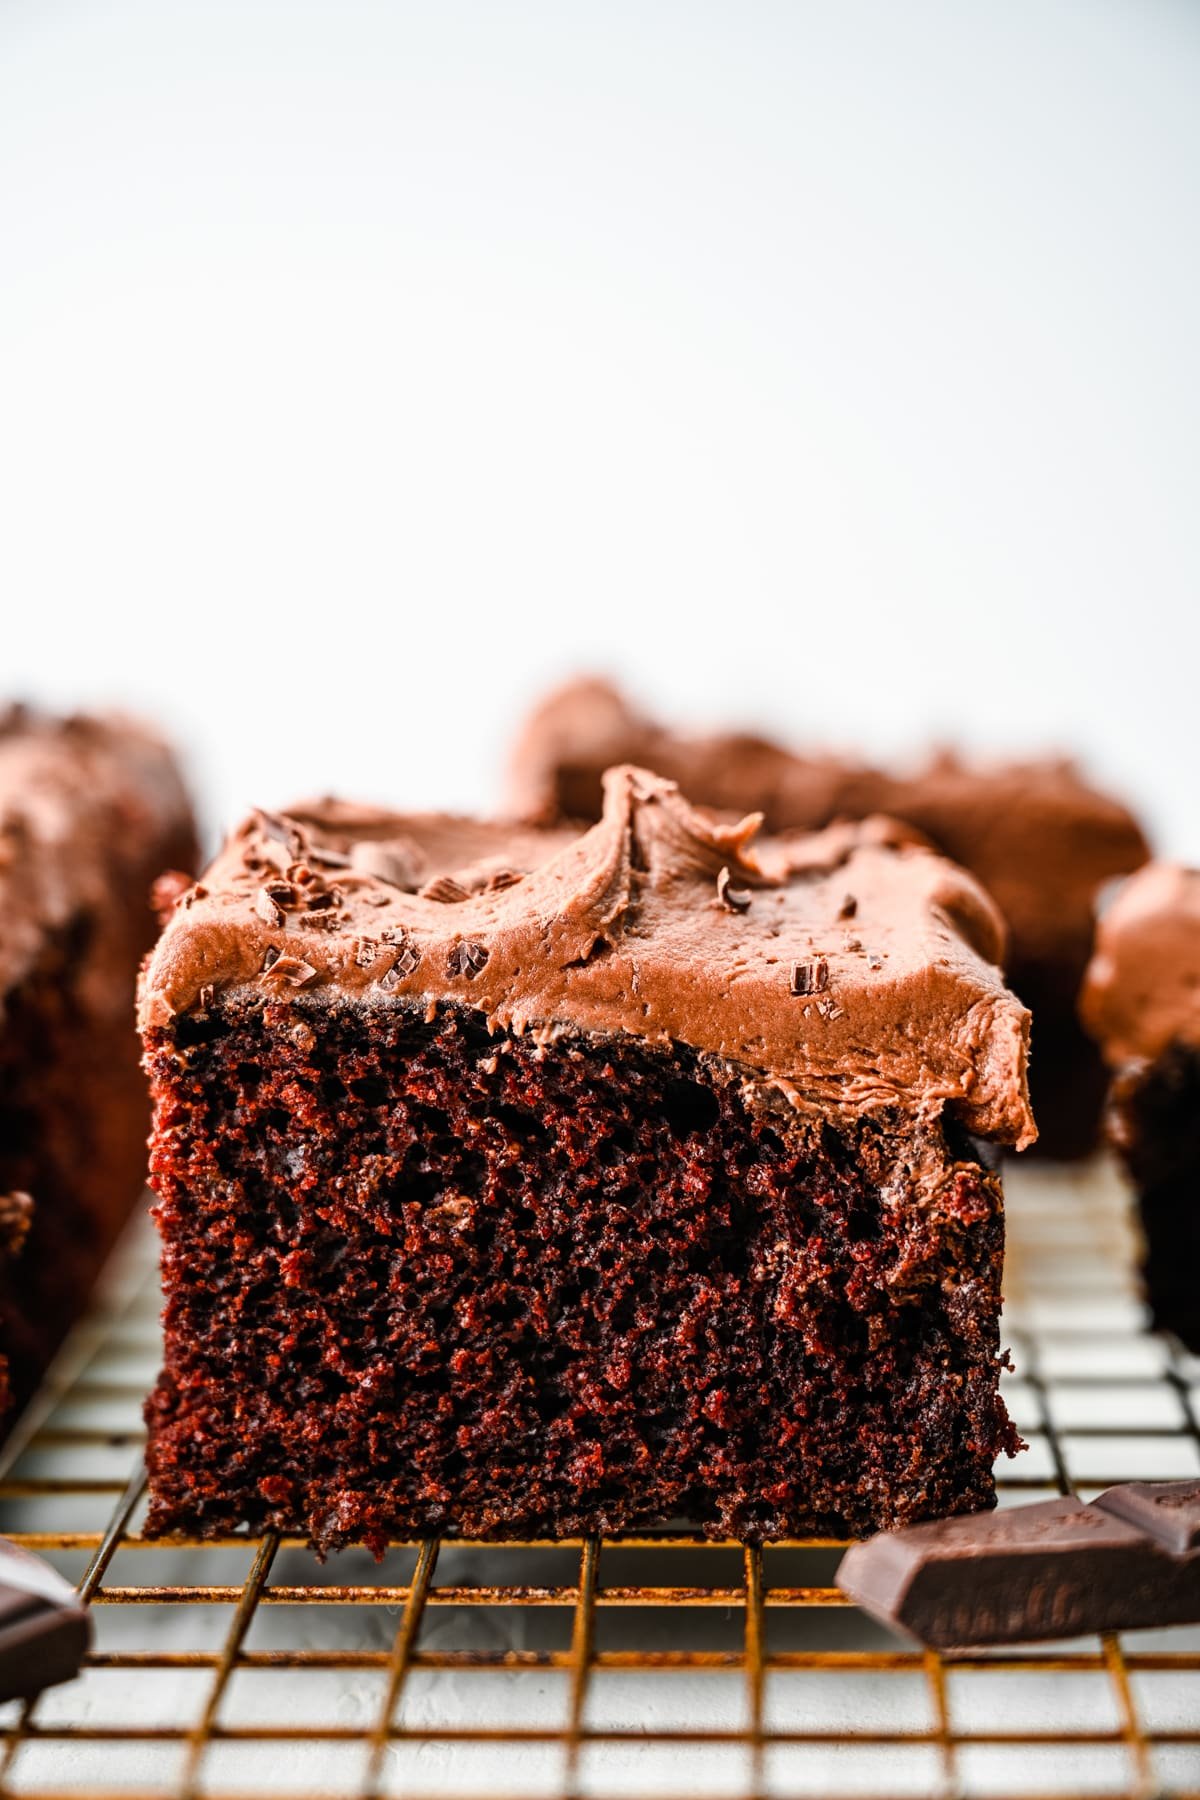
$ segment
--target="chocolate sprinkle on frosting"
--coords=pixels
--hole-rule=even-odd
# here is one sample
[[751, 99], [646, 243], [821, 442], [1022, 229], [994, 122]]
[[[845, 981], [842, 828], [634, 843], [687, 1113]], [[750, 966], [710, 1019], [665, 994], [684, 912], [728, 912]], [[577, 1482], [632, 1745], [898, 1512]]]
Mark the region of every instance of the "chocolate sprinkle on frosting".
[[717, 876], [717, 893], [719, 902], [730, 912], [743, 913], [749, 909], [752, 897], [749, 889], [732, 886], [730, 871], [727, 865], [722, 867]]
[[271, 964], [266, 972], [271, 979], [281, 981], [292, 987], [303, 987], [316, 978], [318, 971], [316, 967], [300, 958], [286, 955], [279, 955]]
[[273, 926], [282, 925], [285, 913], [266, 888], [259, 888], [254, 901], [254, 910], [264, 923]]
[[470, 898], [468, 891], [457, 879], [449, 875], [442, 875], [427, 883], [420, 891], [421, 897], [442, 904], [458, 904]]
[[470, 980], [481, 971], [488, 961], [489, 951], [481, 944], [463, 941], [453, 947], [450, 953], [449, 966], [452, 975], [461, 975]]
[[825, 990], [829, 981], [829, 964], [823, 957], [811, 960], [798, 962], [793, 965], [791, 979], [791, 991], [794, 995], [803, 996], [819, 994]]
[[367, 876], [404, 891], [412, 891], [418, 886], [420, 863], [419, 855], [411, 844], [378, 842], [367, 840], [354, 844], [346, 858], [346, 862], [356, 875]]

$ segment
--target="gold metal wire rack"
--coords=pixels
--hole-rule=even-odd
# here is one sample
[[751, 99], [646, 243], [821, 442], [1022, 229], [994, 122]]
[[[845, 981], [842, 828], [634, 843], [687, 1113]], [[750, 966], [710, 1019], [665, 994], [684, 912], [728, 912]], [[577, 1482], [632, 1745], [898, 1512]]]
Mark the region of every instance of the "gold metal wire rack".
[[[811, 1539], [763, 1548], [708, 1543], [683, 1529], [636, 1537], [501, 1546], [453, 1540], [394, 1545], [381, 1565], [353, 1550], [319, 1564], [300, 1540], [277, 1536], [147, 1541], [141, 1533], [140, 1405], [158, 1356], [153, 1249], [144, 1227], [134, 1234], [103, 1303], [72, 1342], [9, 1448], [0, 1493], [0, 1528], [68, 1572], [94, 1609], [95, 1645], [80, 1680], [0, 1711], [0, 1785], [5, 1793], [171, 1796], [382, 1795], [723, 1796], [728, 1800], [808, 1794], [981, 1796], [1200, 1795], [1200, 1629], [1117, 1635], [949, 1659], [925, 1653], [877, 1628], [844, 1601], [833, 1581], [841, 1546]], [[1200, 1474], [1200, 1364], [1146, 1330], [1133, 1276], [1133, 1237], [1125, 1200], [1113, 1173], [1100, 1165], [1075, 1173], [1016, 1169], [1009, 1177], [1010, 1246], [1006, 1330], [1016, 1365], [1007, 1398], [1030, 1449], [998, 1471], [1003, 1505], [1132, 1478]]]

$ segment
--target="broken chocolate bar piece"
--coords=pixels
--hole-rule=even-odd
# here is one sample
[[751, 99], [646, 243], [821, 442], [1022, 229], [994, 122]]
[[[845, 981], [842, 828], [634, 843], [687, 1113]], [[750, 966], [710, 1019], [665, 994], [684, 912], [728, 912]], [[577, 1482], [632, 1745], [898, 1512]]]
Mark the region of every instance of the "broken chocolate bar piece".
[[71, 1584], [47, 1563], [5, 1539], [0, 1539], [0, 1701], [31, 1697], [48, 1687], [73, 1678], [78, 1672], [91, 1637], [90, 1618]]
[[849, 1549], [838, 1571], [838, 1585], [855, 1603], [881, 1621], [940, 1651], [1060, 1638], [1105, 1631], [1141, 1629], [1200, 1621], [1200, 1482], [1116, 1486], [1087, 1506], [1072, 1496], [994, 1513], [962, 1516], [883, 1533]]
[[1154, 1483], [1128, 1483], [1112, 1487], [1097, 1497], [1094, 1505], [1124, 1519], [1158, 1542], [1177, 1557], [1200, 1550], [1200, 1481], [1185, 1480]]

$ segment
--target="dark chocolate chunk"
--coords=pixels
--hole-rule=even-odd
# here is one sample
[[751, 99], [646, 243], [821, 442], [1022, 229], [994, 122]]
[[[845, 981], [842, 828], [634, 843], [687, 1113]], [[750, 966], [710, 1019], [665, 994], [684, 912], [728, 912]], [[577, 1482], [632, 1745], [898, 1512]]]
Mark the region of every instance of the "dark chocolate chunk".
[[31, 1697], [47, 1687], [75, 1677], [91, 1640], [90, 1618], [71, 1585], [47, 1563], [5, 1539], [0, 1539], [0, 1701]]
[[948, 1650], [1200, 1621], [1200, 1482], [1115, 1487], [1090, 1506], [1072, 1497], [996, 1512], [955, 1517], [877, 1536], [849, 1549], [838, 1571], [838, 1585], [865, 1611], [936, 1649]]

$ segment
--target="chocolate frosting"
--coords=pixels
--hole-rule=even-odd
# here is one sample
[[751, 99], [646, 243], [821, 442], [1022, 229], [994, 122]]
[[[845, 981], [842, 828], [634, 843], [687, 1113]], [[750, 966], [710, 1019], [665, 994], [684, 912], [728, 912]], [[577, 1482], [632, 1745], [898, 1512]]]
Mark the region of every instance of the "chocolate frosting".
[[1107, 1062], [1115, 1068], [1134, 1060], [1155, 1058], [1174, 1042], [1200, 1049], [1200, 872], [1167, 862], [1153, 862], [1126, 881], [1097, 924], [1095, 952], [1083, 988], [1080, 1010], [1086, 1027], [1098, 1043]]
[[[113, 896], [127, 877], [142, 879], [147, 847], [173, 838], [182, 858], [192, 850], [191, 811], [175, 764], [165, 744], [141, 724], [119, 716], [54, 718], [17, 706], [0, 715], [0, 1004], [37, 961], [48, 938], [85, 913], [103, 920], [124, 904]], [[127, 1012], [133, 956], [126, 961], [92, 956], [82, 999], [93, 1012]]]
[[228, 995], [285, 998], [304, 1005], [461, 1004], [516, 1032], [630, 1034], [662, 1046], [678, 1040], [764, 1081], [794, 1103], [864, 1110], [894, 1104], [925, 1115], [948, 1108], [978, 1135], [1024, 1146], [1035, 1136], [1026, 1087], [1028, 1016], [998, 974], [1004, 927], [993, 904], [972, 880], [890, 821], [877, 820], [753, 843], [760, 819], [721, 824], [686, 804], [673, 783], [624, 765], [605, 776], [602, 818], [587, 831], [533, 829], [435, 816], [393, 816], [327, 802], [301, 807], [286, 819], [256, 813], [235, 833], [200, 884], [182, 897], [143, 976], [140, 1013], [144, 1032], [166, 1027], [175, 1015]]
[[512, 761], [510, 798], [518, 815], [554, 823], [563, 816], [596, 817], [603, 770], [616, 762], [636, 762], [678, 782], [694, 801], [732, 811], [762, 809], [769, 829], [818, 829], [837, 819], [884, 813], [905, 820], [980, 879], [999, 905], [1010, 927], [1015, 963], [1067, 957], [1081, 973], [1090, 942], [1094, 896], [1106, 880], [1137, 868], [1150, 853], [1138, 823], [1121, 803], [1089, 786], [1069, 759], [974, 763], [943, 753], [908, 773], [890, 773], [850, 758], [796, 753], [750, 733], [683, 736], [641, 716], [609, 682], [591, 678], [572, 683], [547, 698], [532, 714], [517, 742]]

